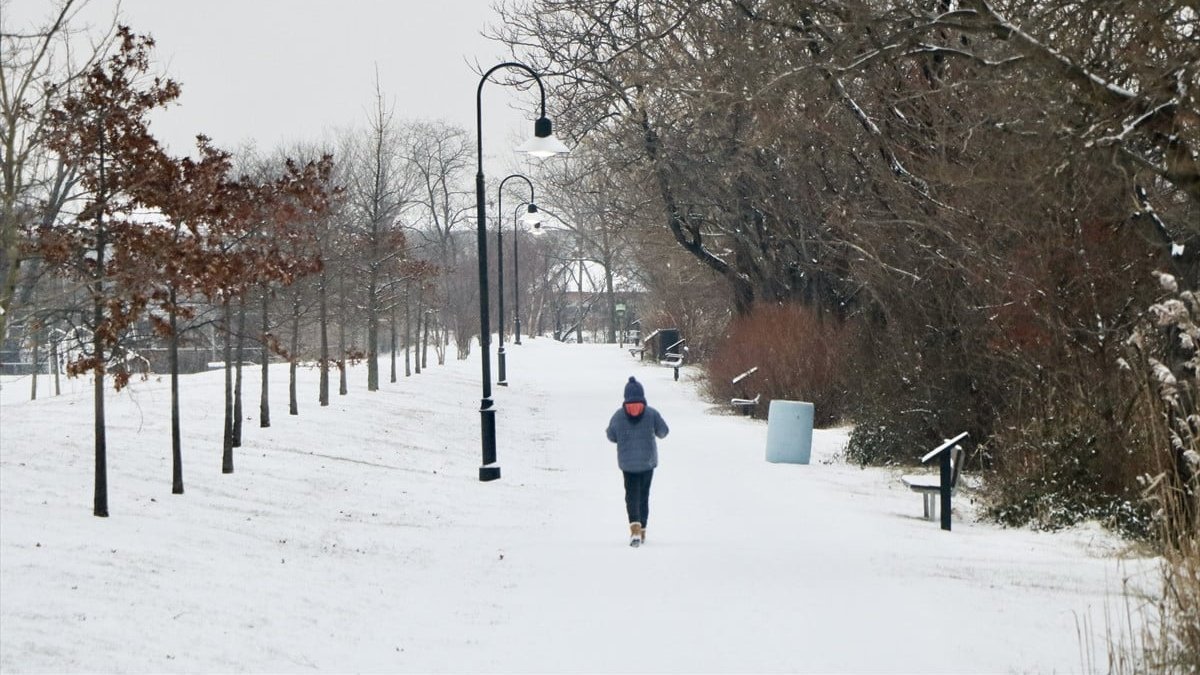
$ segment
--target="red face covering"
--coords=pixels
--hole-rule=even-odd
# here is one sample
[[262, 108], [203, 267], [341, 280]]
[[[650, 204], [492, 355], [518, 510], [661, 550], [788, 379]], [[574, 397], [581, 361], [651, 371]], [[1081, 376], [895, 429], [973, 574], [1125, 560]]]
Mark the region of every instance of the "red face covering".
[[626, 402], [624, 405], [624, 409], [627, 414], [632, 417], [638, 417], [643, 414], [645, 407], [645, 403], [641, 402]]

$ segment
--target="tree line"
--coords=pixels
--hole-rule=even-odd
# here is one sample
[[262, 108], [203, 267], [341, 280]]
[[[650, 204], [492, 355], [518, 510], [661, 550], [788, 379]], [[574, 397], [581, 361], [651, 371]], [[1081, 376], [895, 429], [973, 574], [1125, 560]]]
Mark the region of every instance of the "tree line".
[[[0, 138], [3, 179], [0, 344], [33, 360], [32, 395], [36, 399], [39, 372], [71, 375], [92, 377], [95, 424], [95, 516], [108, 516], [105, 394], [151, 369], [171, 375], [172, 493], [183, 494], [183, 430], [179, 424], [180, 373], [222, 363], [225, 376], [222, 472], [234, 471], [234, 451], [242, 442], [244, 364], [260, 365], [259, 425], [271, 426], [269, 363], [288, 363], [288, 415], [298, 415], [307, 396], [297, 388], [297, 372], [306, 366], [320, 370], [316, 404], [329, 405], [332, 391], [348, 393], [347, 365], [365, 363], [368, 390], [428, 368], [431, 354], [438, 365], [451, 353], [465, 359], [478, 336], [476, 266], [471, 213], [471, 140], [465, 131], [444, 122], [402, 119], [379, 85], [362, 124], [267, 152], [249, 146], [227, 151], [202, 134], [190, 156], [173, 156], [154, 135], [148, 116], [179, 99], [181, 84], [151, 72], [155, 40], [115, 23], [110, 33], [86, 35], [97, 47], [81, 53], [74, 23], [81, 1], [61, 0], [46, 23], [31, 30], [0, 26]], [[522, 250], [521, 287], [507, 290], [520, 297], [527, 330], [546, 326], [547, 304], [564, 301], [551, 279], [553, 237], [534, 239], [527, 228], [518, 233]]]

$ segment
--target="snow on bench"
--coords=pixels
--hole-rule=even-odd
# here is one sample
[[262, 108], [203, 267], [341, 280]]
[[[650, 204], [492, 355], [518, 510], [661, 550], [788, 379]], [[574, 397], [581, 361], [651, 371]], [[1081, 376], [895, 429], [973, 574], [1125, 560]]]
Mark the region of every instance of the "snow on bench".
[[679, 353], [673, 353], [669, 352], [665, 354], [665, 358], [659, 361], [660, 365], [671, 367], [677, 367], [681, 365], [683, 360], [683, 354]]
[[761, 397], [761, 393], [756, 395], [753, 399], [739, 398], [732, 398], [729, 403], [734, 406], [741, 407], [745, 415], [749, 415], [752, 408], [756, 407], [759, 402]]

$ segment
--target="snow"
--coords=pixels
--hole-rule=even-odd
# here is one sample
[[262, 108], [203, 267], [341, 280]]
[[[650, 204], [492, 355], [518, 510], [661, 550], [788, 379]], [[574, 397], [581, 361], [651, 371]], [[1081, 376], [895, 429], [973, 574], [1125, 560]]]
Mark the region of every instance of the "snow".
[[[921, 498], [898, 481], [899, 469], [858, 468], [840, 460], [848, 429], [816, 430], [811, 465], [768, 464], [764, 459], [767, 424], [727, 413], [699, 398], [691, 365], [675, 383], [670, 369], [642, 363], [614, 345], [572, 345], [539, 338], [508, 348], [509, 388], [496, 388], [499, 481], [479, 483], [479, 363], [477, 354], [367, 393], [363, 366], [351, 371], [351, 391], [323, 409], [316, 405], [316, 370], [301, 370], [301, 415], [286, 415], [286, 366], [272, 367], [272, 428], [257, 427], [257, 377], [246, 377], [244, 446], [235, 450], [235, 474], [221, 475], [222, 372], [182, 377], [185, 496], [171, 495], [167, 378], [135, 383], [108, 399], [110, 519], [92, 517], [92, 412], [88, 382], [64, 379], [64, 395], [27, 402], [28, 381], [6, 378], [0, 401], [0, 671], [48, 671], [738, 672], [1074, 672], [1104, 661], [1106, 623], [1124, 622], [1123, 582], [1148, 583], [1154, 561], [1131, 557], [1121, 543], [1093, 526], [1053, 534], [998, 527], [975, 520], [968, 490], [957, 497], [953, 532], [921, 518]], [[646, 546], [630, 549], [615, 453], [602, 431], [632, 373], [671, 426], [654, 480]]]

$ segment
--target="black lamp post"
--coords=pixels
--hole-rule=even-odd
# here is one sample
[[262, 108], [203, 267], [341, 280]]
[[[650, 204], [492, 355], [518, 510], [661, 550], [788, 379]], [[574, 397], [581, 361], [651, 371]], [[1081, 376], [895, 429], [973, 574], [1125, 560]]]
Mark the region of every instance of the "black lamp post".
[[541, 115], [535, 122], [535, 137], [518, 149], [537, 157], [545, 157], [570, 151], [552, 135], [552, 124], [545, 114], [545, 89], [537, 73], [527, 66], [518, 62], [505, 62], [492, 67], [482, 75], [477, 88], [477, 167], [476, 184], [477, 248], [479, 275], [481, 368], [482, 372], [481, 427], [482, 461], [478, 476], [481, 481], [490, 481], [500, 478], [500, 468], [497, 462], [495, 426], [495, 409], [491, 395], [489, 343], [490, 339], [486, 229], [485, 184], [483, 168], [482, 121], [482, 87], [494, 71], [504, 68], [515, 68], [527, 72], [537, 84], [541, 99]]
[[521, 345], [521, 330], [520, 295], [519, 270], [519, 247], [518, 224], [523, 220], [534, 225], [535, 229], [541, 223], [537, 205], [531, 202], [526, 205], [526, 212], [523, 218], [519, 215], [522, 206], [518, 206], [514, 214], [514, 224], [513, 231], [514, 283], [515, 325], [515, 337], [514, 344]]
[[[498, 364], [497, 386], [507, 386], [506, 371], [506, 358], [504, 345], [505, 323], [504, 298], [504, 279], [502, 233], [503, 216], [504, 212], [502, 205], [504, 185], [509, 179], [518, 178], [525, 181], [530, 189], [530, 195], [529, 209], [535, 213], [537, 208], [534, 202], [534, 188], [532, 183], [526, 176], [519, 174], [512, 174], [502, 179], [498, 188], [497, 223], [497, 237], [498, 297], [499, 322], [498, 331], [499, 343], [497, 352]], [[516, 241], [515, 224], [514, 225], [514, 242]], [[515, 264], [516, 252], [514, 247], [514, 266]]]

